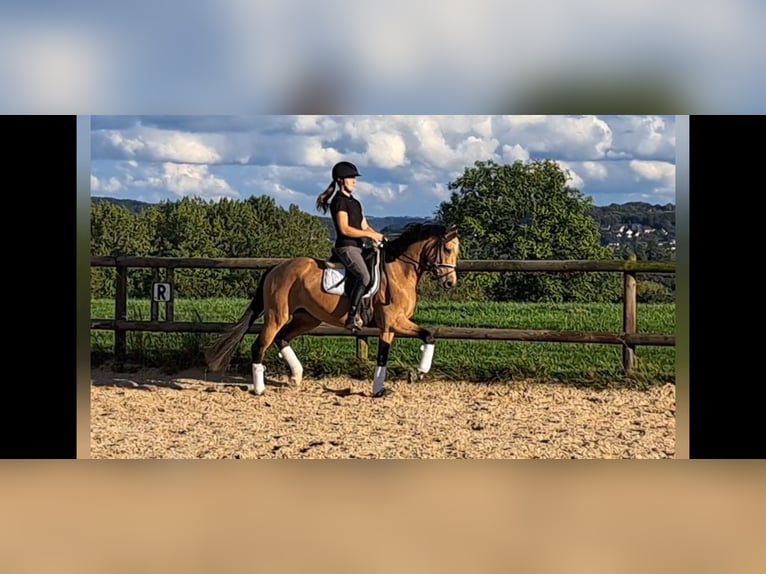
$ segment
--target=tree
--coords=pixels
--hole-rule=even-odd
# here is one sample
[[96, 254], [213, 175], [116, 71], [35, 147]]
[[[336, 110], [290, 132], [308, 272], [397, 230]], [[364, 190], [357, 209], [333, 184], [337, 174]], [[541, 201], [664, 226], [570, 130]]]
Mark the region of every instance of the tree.
[[[147, 227], [152, 229], [153, 243], [152, 255], [172, 257], [214, 257], [219, 256], [208, 215], [211, 208], [210, 203], [197, 197], [190, 198], [186, 197], [176, 202], [165, 201], [152, 208], [143, 211], [138, 217], [144, 221]], [[220, 292], [219, 275], [216, 271], [208, 269], [179, 269], [175, 274], [175, 292], [180, 297], [211, 297]]]
[[[94, 256], [108, 256], [115, 257], [123, 255], [139, 255], [149, 252], [151, 239], [150, 233], [144, 226], [137, 223], [136, 219], [125, 206], [107, 202], [91, 203], [90, 224], [90, 253]], [[114, 268], [91, 268], [90, 285], [92, 296], [97, 297], [107, 297], [114, 296], [116, 273]], [[134, 289], [143, 282], [141, 273], [133, 273], [129, 275], [128, 290]]]
[[[566, 184], [570, 175], [552, 160], [517, 161], [510, 165], [501, 165], [489, 160], [476, 162], [447, 187], [453, 191], [450, 201], [441, 203], [436, 219], [446, 224], [456, 224], [461, 231], [461, 257], [474, 259], [542, 260], [613, 259], [612, 251], [601, 245], [598, 225], [590, 214], [592, 209], [591, 199]], [[595, 301], [614, 300], [619, 297], [619, 281], [613, 276], [590, 273], [575, 274], [509, 273], [501, 276], [487, 288], [487, 296], [495, 300], [546, 301]]]

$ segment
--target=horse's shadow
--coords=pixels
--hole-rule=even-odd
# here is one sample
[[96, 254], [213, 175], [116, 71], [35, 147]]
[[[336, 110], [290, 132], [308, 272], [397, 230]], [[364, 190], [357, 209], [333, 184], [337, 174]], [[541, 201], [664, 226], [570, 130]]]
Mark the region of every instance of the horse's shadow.
[[357, 391], [352, 391], [350, 387], [348, 387], [341, 389], [333, 389], [323, 384], [322, 389], [323, 393], [333, 394], [338, 397], [344, 397], [356, 395], [357, 396], [366, 396], [365, 392]]
[[166, 388], [176, 390], [184, 390], [183, 386], [172, 380], [151, 379], [141, 380], [135, 380], [121, 376], [116, 376], [110, 379], [94, 380], [90, 383], [94, 386], [102, 386], [128, 388], [139, 390], [151, 390], [151, 388]]
[[[203, 378], [192, 382], [182, 381], [180, 377], [169, 376], [168, 378], [152, 377], [139, 377], [124, 373], [115, 373], [110, 376], [101, 376], [90, 381], [92, 386], [123, 388], [148, 391], [154, 389], [168, 389], [180, 391], [193, 389], [199, 386], [204, 386], [204, 390], [208, 392], [217, 392], [233, 388], [237, 388], [243, 391], [253, 391], [253, 384], [249, 379], [243, 376], [231, 375], [221, 377], [214, 380]], [[275, 379], [265, 379], [265, 386], [276, 389], [287, 388], [291, 384]]]

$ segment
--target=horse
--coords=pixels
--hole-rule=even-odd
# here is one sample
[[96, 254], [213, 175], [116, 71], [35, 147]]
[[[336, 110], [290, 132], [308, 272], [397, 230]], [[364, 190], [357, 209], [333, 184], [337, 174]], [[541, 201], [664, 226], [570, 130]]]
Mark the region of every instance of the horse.
[[[263, 316], [263, 325], [251, 347], [253, 389], [257, 396], [265, 392], [263, 360], [266, 352], [274, 342], [279, 349], [279, 355], [287, 364], [291, 373], [289, 381], [296, 386], [302, 381], [303, 369], [289, 342], [306, 333], [323, 323], [343, 327], [350, 306], [349, 299], [344, 292], [332, 293], [323, 282], [324, 274], [334, 266], [330, 257], [326, 260], [308, 257], [296, 257], [269, 268], [261, 278], [251, 302], [237, 323], [233, 325], [207, 349], [205, 356], [208, 367], [213, 372], [225, 371], [244, 337], [257, 319]], [[370, 300], [371, 314], [368, 326], [379, 328], [379, 340], [373, 384], [373, 397], [378, 398], [392, 393], [384, 385], [390, 348], [396, 335], [418, 337], [423, 341], [421, 358], [416, 372], [411, 370], [410, 378], [422, 379], [431, 367], [435, 345], [434, 331], [412, 322], [417, 300], [417, 287], [422, 276], [427, 273], [446, 291], [457, 284], [456, 268], [460, 247], [457, 227], [431, 223], [414, 223], [406, 226], [397, 237], [385, 240], [379, 248], [379, 273], [376, 292], [364, 294]]]

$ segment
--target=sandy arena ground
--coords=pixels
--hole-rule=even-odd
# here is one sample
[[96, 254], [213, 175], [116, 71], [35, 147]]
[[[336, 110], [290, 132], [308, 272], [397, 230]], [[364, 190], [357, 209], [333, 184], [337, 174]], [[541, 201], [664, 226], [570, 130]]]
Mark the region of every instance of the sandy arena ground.
[[247, 378], [233, 375], [223, 378], [205, 375], [204, 371], [188, 371], [168, 376], [155, 370], [119, 374], [107, 368], [93, 370], [91, 380], [91, 459], [259, 459], [290, 458], [321, 459], [376, 458], [390, 459], [673, 458], [675, 451], [675, 387], [670, 384], [642, 390], [615, 387], [601, 390], [579, 386], [536, 382], [480, 383], [426, 380], [411, 385], [402, 379], [386, 383], [396, 394], [380, 399], [370, 398], [372, 382], [352, 379], [304, 379], [299, 388], [287, 384], [283, 377], [267, 377], [266, 393], [259, 397], [246, 390]]

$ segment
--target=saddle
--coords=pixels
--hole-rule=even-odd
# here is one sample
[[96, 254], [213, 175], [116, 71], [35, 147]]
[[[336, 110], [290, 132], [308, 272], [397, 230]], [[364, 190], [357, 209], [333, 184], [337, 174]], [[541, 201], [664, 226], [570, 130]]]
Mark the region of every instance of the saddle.
[[[357, 280], [353, 275], [347, 273], [346, 269], [333, 250], [331, 256], [324, 261], [324, 267], [322, 279], [322, 289], [327, 293], [349, 297]], [[381, 250], [366, 246], [362, 249], [362, 255], [371, 277], [370, 285], [363, 295], [360, 305], [359, 312], [365, 326], [372, 321], [372, 299], [379, 289], [380, 285], [381, 261]]]

